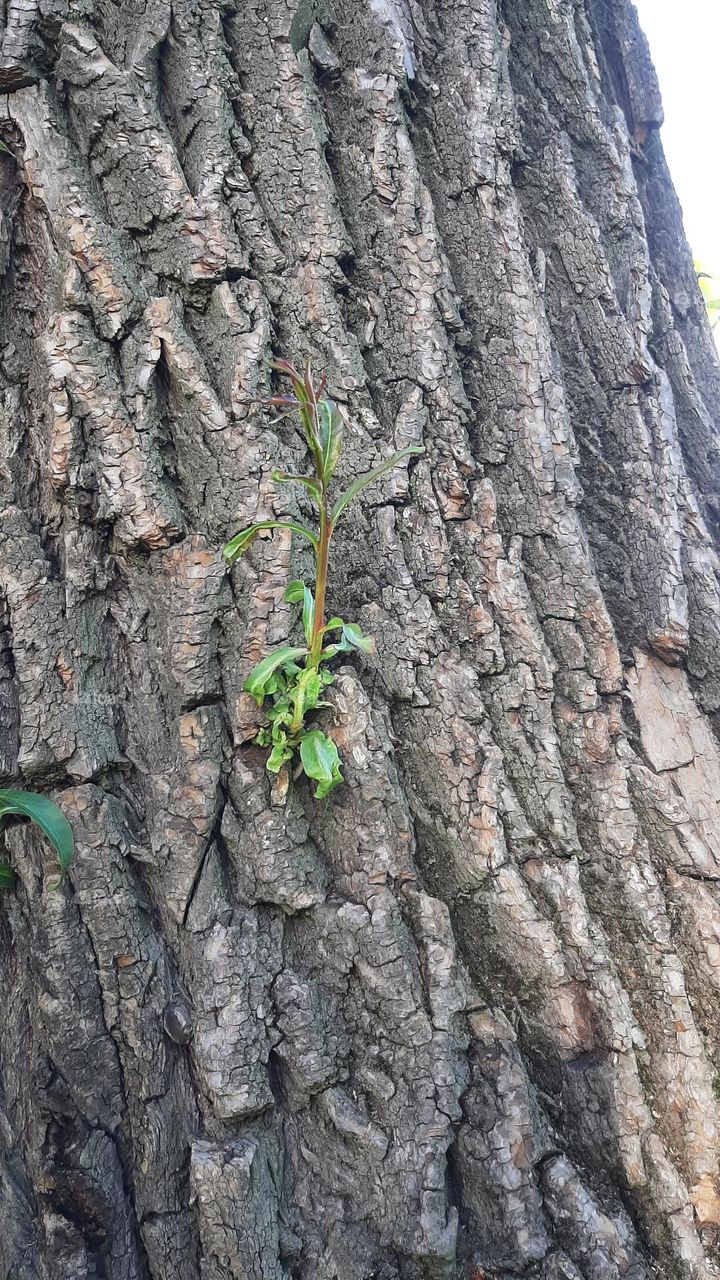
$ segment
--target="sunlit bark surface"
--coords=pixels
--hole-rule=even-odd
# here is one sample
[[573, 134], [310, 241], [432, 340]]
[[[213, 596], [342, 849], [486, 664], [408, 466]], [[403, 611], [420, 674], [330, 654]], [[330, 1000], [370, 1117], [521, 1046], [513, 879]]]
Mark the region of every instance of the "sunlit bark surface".
[[[711, 1280], [720, 1228], [718, 1067], [720, 1000], [720, 664], [718, 368], [657, 132], [662, 116], [657, 84], [630, 0], [300, 0], [5, 0], [0, 69], [0, 370], [2, 435], [0, 749], [6, 778], [55, 795], [73, 819], [79, 850], [67, 885], [49, 892], [50, 851], [25, 827], [7, 836], [19, 888], [0, 903], [0, 1272], [4, 1280], [651, 1280]], [[230, 574], [219, 553], [224, 539], [255, 518], [304, 514], [302, 495], [273, 490], [272, 465], [305, 466], [299, 433], [260, 410], [272, 354], [312, 360], [350, 416], [342, 479], [411, 443], [426, 451], [377, 485], [338, 530], [330, 606], [377, 637], [377, 655], [341, 669], [327, 723], [345, 761], [346, 785], [318, 804], [302, 781], [271, 788], [243, 680], [253, 662], [297, 625], [281, 594], [288, 578], [312, 572], [306, 551], [279, 536], [262, 540]]]

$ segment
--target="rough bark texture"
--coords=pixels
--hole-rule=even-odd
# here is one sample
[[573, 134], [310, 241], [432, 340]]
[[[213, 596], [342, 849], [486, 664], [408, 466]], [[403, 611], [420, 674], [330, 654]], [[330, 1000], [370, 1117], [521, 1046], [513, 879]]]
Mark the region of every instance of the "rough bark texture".
[[[662, 108], [646, 45], [629, 0], [300, 0], [3, 0], [0, 247], [2, 438], [0, 745], [4, 774], [55, 795], [73, 818], [79, 848], [68, 885], [48, 892], [49, 851], [28, 828], [7, 835], [20, 887], [0, 905], [0, 1276], [14, 1280], [411, 1280], [461, 1276], [577, 1280], [714, 1277], [720, 1230], [718, 1069], [720, 1012], [720, 656], [718, 367], [657, 133]], [[298, 511], [272, 490], [271, 465], [304, 462], [297, 432], [258, 411], [271, 353], [313, 359], [351, 415], [345, 474], [411, 442], [427, 452], [377, 487], [339, 532], [331, 576], [331, 606], [377, 636], [378, 656], [341, 671], [332, 722], [348, 780], [326, 803], [315, 803], [304, 784], [271, 790], [242, 682], [251, 664], [292, 625], [282, 586], [309, 567], [303, 548], [266, 538], [229, 575], [219, 552], [224, 539], [252, 519]]]

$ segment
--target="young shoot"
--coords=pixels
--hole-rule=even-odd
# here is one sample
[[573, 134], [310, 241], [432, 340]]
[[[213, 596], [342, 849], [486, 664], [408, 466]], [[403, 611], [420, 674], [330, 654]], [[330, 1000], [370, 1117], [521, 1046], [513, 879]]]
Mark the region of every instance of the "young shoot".
[[285, 359], [272, 366], [291, 383], [292, 394], [274, 396], [266, 403], [299, 415], [313, 468], [312, 475], [292, 475], [276, 469], [271, 475], [276, 482], [298, 484], [306, 490], [317, 512], [317, 526], [314, 530], [294, 521], [261, 520], [238, 533], [223, 549], [230, 565], [247, 550], [261, 530], [282, 528], [301, 535], [311, 544], [315, 562], [314, 588], [299, 580], [288, 583], [283, 599], [301, 606], [305, 644], [277, 648], [255, 665], [243, 687], [264, 710], [266, 721], [254, 740], [270, 749], [266, 768], [275, 774], [295, 758], [308, 778], [316, 782], [315, 797], [321, 798], [342, 781], [341, 763], [336, 746], [322, 731], [307, 724], [309, 714], [328, 704], [322, 700], [322, 692], [334, 679], [326, 664], [339, 653], [357, 650], [372, 653], [375, 641], [364, 635], [358, 625], [333, 616], [326, 620], [326, 595], [330, 542], [337, 523], [346, 508], [362, 491], [404, 459], [423, 450], [416, 446], [404, 448], [370, 471], [361, 474], [331, 503], [329, 490], [342, 447], [342, 419], [334, 402], [324, 396], [325, 378], [314, 384], [308, 364], [302, 374]]

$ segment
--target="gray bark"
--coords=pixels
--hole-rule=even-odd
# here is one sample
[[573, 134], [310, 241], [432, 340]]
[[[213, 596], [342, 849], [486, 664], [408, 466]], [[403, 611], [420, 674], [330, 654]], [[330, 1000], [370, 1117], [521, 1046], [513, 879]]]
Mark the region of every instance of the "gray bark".
[[[50, 853], [32, 830], [15, 826], [6, 838], [20, 886], [0, 904], [0, 1276], [17, 1280], [511, 1280], [634, 1280], [717, 1276], [720, 963], [720, 650], [718, 366], [658, 135], [662, 106], [644, 38], [629, 0], [301, 0], [5, 0], [1, 55], [0, 356], [2, 442], [0, 740], [5, 777], [53, 794], [72, 818], [79, 848], [67, 885], [49, 892]], [[304, 549], [274, 535], [226, 573], [221, 543], [252, 519], [303, 511], [270, 482], [272, 465], [304, 462], [297, 432], [258, 409], [273, 352], [324, 367], [351, 420], [343, 477], [408, 444], [423, 443], [425, 455], [383, 481], [339, 529], [330, 587], [332, 607], [376, 636], [378, 654], [342, 669], [328, 726], [344, 758], [347, 784], [318, 804], [303, 783], [270, 786], [243, 681], [252, 663], [293, 625], [282, 587], [309, 568]]]

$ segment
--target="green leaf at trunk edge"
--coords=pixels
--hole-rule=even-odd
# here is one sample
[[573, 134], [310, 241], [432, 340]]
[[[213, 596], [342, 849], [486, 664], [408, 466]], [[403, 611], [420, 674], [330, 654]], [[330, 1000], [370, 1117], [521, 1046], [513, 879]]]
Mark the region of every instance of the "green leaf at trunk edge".
[[35, 793], [0, 789], [0, 815], [14, 815], [27, 817], [39, 826], [50, 842], [55, 850], [61, 870], [64, 874], [71, 861], [74, 850], [74, 842], [72, 830], [66, 817], [58, 807], [46, 797]]

